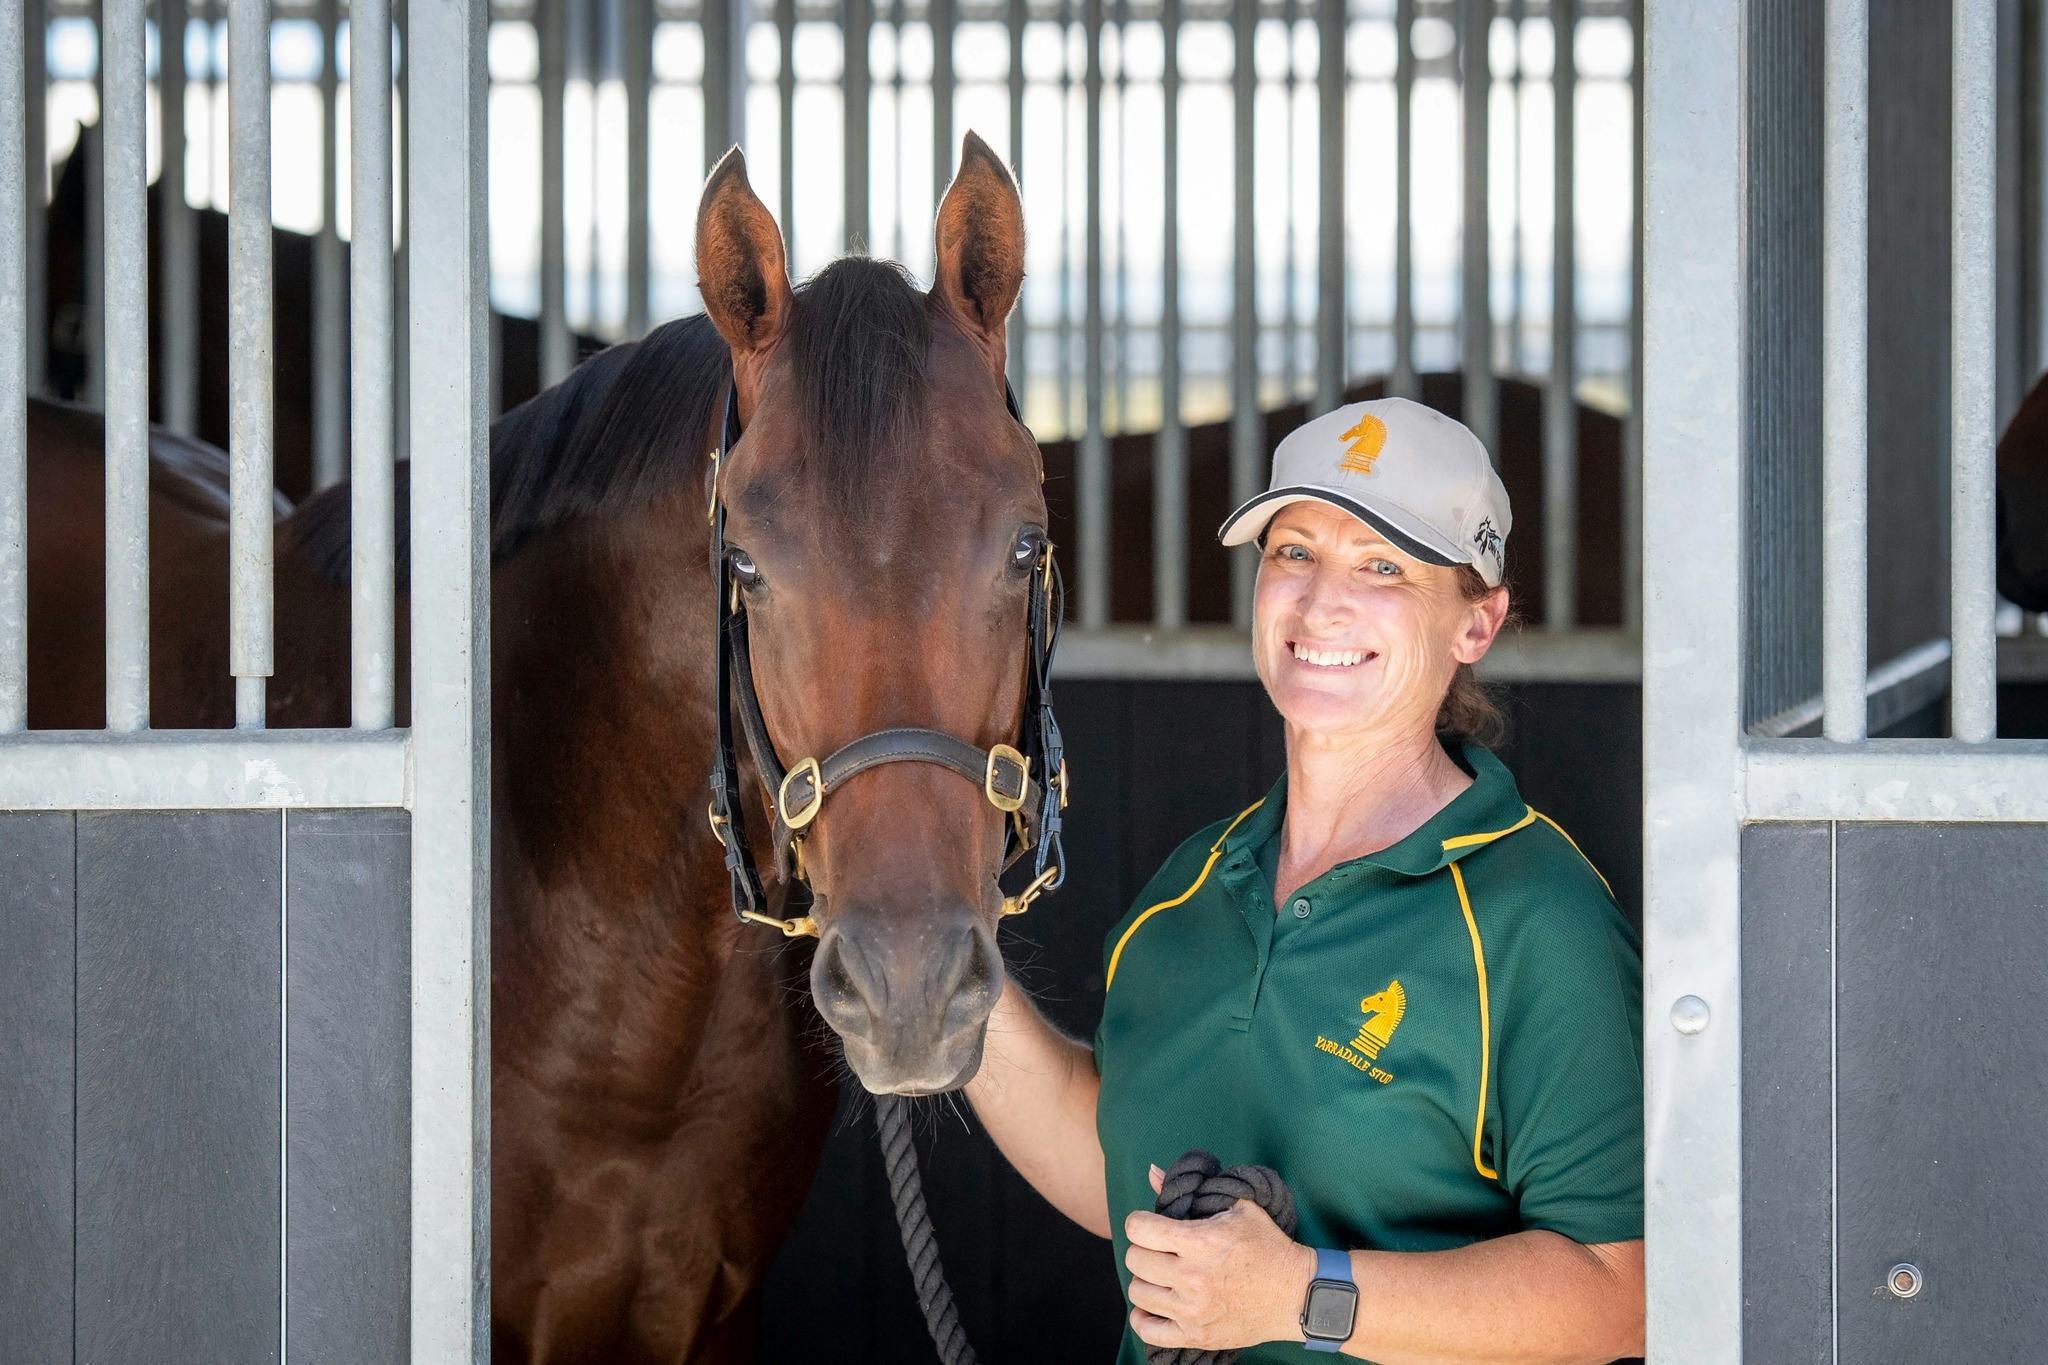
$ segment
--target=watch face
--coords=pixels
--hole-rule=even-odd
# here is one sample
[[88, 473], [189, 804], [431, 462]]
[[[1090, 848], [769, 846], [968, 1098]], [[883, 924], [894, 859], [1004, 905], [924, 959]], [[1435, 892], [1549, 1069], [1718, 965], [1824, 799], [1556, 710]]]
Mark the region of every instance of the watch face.
[[1342, 1340], [1350, 1336], [1353, 1330], [1358, 1293], [1354, 1286], [1333, 1281], [1318, 1280], [1312, 1283], [1305, 1306], [1303, 1326], [1306, 1335]]

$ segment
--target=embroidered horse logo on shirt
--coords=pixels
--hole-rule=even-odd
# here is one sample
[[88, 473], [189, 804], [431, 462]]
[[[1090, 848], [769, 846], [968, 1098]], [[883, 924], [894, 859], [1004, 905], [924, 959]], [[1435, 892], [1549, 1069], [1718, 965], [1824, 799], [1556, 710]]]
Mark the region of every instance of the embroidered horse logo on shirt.
[[1350, 1045], [1370, 1060], [1376, 1060], [1391, 1038], [1405, 1012], [1405, 993], [1398, 980], [1394, 980], [1384, 990], [1361, 999], [1360, 1010], [1367, 1016]]

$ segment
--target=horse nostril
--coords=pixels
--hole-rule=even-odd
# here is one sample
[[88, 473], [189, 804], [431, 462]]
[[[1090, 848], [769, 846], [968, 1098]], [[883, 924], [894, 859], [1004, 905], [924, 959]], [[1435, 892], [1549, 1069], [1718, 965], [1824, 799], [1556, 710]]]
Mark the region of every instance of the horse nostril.
[[813, 985], [819, 1004], [828, 1019], [841, 1022], [875, 1011], [879, 1005], [877, 984], [864, 955], [844, 934], [834, 934], [820, 947], [817, 965], [818, 979]]

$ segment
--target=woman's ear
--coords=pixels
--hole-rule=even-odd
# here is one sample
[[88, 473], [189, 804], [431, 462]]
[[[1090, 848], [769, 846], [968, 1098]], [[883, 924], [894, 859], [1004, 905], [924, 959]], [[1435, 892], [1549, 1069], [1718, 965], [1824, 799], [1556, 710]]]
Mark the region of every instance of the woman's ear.
[[1480, 598], [1466, 600], [1459, 630], [1453, 644], [1454, 657], [1461, 663], [1475, 664], [1486, 654], [1506, 622], [1510, 608], [1510, 593], [1505, 584], [1493, 588]]

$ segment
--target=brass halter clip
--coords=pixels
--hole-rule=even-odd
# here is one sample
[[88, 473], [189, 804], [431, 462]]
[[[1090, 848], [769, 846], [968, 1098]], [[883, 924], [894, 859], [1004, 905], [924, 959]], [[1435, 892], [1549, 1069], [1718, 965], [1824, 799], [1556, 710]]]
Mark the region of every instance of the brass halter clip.
[[[818, 760], [812, 757], [804, 760], [789, 771], [778, 790], [777, 808], [786, 826], [793, 831], [803, 829], [818, 815], [825, 792], [825, 785]], [[789, 804], [791, 785], [798, 777], [807, 774], [811, 783], [811, 794], [809, 800], [801, 809], [792, 811]]]
[[752, 911], [740, 911], [740, 919], [777, 928], [786, 938], [815, 937], [819, 936], [819, 926], [814, 918], [806, 916], [789, 919], [778, 919], [772, 916]]
[[1033, 901], [1040, 896], [1048, 884], [1059, 877], [1062, 868], [1053, 864], [1037, 875], [1028, 885], [1015, 895], [1005, 897], [1000, 912], [1003, 917], [1019, 915], [1028, 910]]

